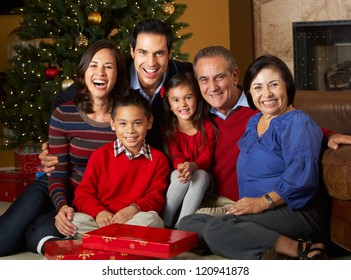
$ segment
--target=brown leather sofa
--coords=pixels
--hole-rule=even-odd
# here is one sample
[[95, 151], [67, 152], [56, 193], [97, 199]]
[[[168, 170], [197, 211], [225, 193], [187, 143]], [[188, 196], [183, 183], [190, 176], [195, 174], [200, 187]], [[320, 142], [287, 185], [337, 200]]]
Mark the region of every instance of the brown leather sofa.
[[[331, 199], [330, 237], [331, 241], [349, 251], [351, 251], [351, 145], [343, 145], [337, 150], [326, 148], [322, 156], [322, 166], [323, 182], [327, 192]], [[294, 104], [295, 108], [303, 110], [313, 118], [321, 127], [345, 134], [351, 135], [351, 92], [304, 91], [297, 91]]]

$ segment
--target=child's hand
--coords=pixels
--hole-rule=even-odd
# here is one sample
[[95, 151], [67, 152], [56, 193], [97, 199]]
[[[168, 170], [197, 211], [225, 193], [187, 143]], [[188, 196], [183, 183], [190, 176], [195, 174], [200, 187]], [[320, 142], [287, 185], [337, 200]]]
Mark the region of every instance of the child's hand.
[[130, 206], [124, 208], [117, 212], [113, 217], [111, 221], [111, 223], [120, 223], [122, 224], [128, 221], [134, 217], [134, 215], [138, 213], [138, 209], [134, 206], [130, 205]]
[[113, 213], [110, 212], [106, 210], [102, 210], [96, 217], [95, 220], [99, 227], [107, 226], [108, 225], [112, 223], [111, 220], [113, 217]]
[[178, 178], [180, 182], [185, 183], [191, 180], [193, 171], [197, 170], [197, 166], [195, 163], [191, 162], [185, 162], [181, 164], [178, 164], [177, 169], [179, 174]]

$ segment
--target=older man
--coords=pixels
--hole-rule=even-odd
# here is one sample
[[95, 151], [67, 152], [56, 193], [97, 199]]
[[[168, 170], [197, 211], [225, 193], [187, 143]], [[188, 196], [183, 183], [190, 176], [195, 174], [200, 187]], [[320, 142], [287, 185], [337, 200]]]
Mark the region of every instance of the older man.
[[[213, 175], [214, 187], [214, 196], [207, 200], [207, 208], [201, 209], [197, 213], [206, 213], [214, 215], [224, 214], [232, 202], [238, 200], [238, 189], [236, 163], [239, 153], [237, 143], [245, 131], [246, 125], [250, 117], [257, 113], [249, 107], [246, 97], [242, 90], [238, 85], [239, 79], [239, 70], [230, 51], [221, 46], [212, 46], [201, 49], [195, 56], [193, 65], [195, 75], [198, 81], [203, 98], [210, 104], [213, 119], [218, 128], [218, 136], [217, 143], [211, 169]], [[351, 144], [351, 136], [339, 134], [335, 134], [329, 130], [323, 129], [324, 137], [328, 138], [328, 145], [330, 148], [337, 149], [339, 144]]]

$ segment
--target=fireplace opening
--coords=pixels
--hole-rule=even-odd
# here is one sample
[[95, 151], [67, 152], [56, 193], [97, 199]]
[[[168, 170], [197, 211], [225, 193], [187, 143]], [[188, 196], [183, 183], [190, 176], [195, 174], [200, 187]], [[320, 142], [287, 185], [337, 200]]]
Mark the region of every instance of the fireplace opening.
[[294, 75], [297, 89], [328, 91], [351, 91], [351, 20], [341, 21], [300, 22], [293, 22], [293, 29], [294, 55]]

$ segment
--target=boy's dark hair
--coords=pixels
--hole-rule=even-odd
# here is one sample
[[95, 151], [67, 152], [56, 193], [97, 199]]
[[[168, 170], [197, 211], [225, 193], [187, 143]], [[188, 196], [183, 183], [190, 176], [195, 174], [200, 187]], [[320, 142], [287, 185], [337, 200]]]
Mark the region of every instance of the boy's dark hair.
[[159, 20], [153, 19], [146, 19], [141, 21], [136, 25], [136, 26], [131, 33], [130, 38], [130, 43], [133, 50], [135, 50], [136, 43], [137, 39], [137, 36], [142, 33], [145, 33], [162, 35], [166, 36], [167, 43], [167, 47], [168, 51], [171, 51], [173, 42], [173, 32], [171, 28], [165, 23]]
[[114, 101], [113, 101], [111, 113], [111, 117], [114, 118], [116, 114], [117, 109], [120, 107], [128, 106], [133, 105], [143, 109], [144, 113], [148, 120], [152, 117], [152, 113], [151, 108], [148, 101], [140, 94], [139, 90], [135, 90], [131, 88], [130, 88], [122, 94], [118, 95]]

